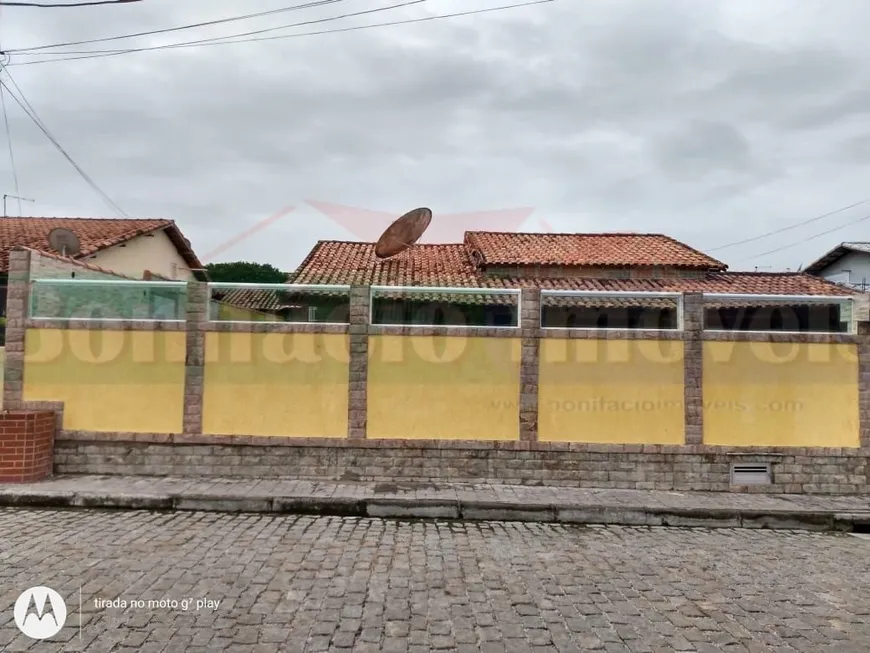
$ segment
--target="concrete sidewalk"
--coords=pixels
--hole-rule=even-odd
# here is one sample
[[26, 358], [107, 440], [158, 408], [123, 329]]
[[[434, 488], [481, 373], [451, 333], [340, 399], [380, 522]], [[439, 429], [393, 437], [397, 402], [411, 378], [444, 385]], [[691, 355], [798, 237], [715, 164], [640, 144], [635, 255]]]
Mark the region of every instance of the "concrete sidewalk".
[[519, 521], [552, 523], [764, 528], [854, 531], [870, 529], [870, 496], [842, 496], [619, 490], [503, 485], [436, 484], [340, 482], [266, 479], [89, 476], [60, 476], [34, 484], [0, 485], [0, 506], [38, 508], [56, 507], [335, 515], [339, 516]]

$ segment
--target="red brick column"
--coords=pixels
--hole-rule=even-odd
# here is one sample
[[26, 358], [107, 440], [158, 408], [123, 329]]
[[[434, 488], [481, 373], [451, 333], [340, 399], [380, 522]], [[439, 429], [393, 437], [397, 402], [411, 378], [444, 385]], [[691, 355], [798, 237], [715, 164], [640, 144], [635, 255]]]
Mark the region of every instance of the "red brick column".
[[55, 413], [48, 411], [17, 411], [0, 414], [0, 483], [24, 483], [38, 481], [52, 475], [54, 446], [57, 422]]

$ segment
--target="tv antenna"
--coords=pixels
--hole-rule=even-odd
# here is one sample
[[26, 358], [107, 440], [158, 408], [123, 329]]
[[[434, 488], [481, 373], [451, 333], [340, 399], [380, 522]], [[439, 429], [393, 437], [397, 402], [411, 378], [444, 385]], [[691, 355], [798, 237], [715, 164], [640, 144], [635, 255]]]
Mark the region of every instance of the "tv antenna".
[[55, 228], [50, 231], [48, 235], [49, 246], [64, 257], [68, 256], [73, 257], [79, 254], [81, 250], [79, 238], [70, 230], [65, 228]]
[[8, 194], [3, 194], [3, 218], [8, 217], [7, 210], [7, 198], [10, 198], [19, 200], [19, 210], [20, 208], [20, 201], [35, 202], [35, 199], [26, 198], [14, 195]]
[[375, 254], [378, 259], [385, 259], [392, 257], [409, 249], [418, 241], [430, 224], [432, 217], [432, 212], [429, 208], [421, 207], [408, 212], [397, 219], [383, 232], [375, 246]]

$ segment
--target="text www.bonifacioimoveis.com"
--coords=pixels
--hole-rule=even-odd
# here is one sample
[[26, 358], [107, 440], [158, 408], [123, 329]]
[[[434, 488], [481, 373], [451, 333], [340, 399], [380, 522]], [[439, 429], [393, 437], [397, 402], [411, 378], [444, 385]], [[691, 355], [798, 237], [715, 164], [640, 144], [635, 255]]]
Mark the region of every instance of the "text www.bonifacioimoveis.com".
[[[617, 400], [598, 397], [575, 400], [543, 400], [540, 405], [541, 410], [582, 413], [627, 411], [638, 412], [648, 412], [681, 409], [684, 405], [682, 401], [650, 400]], [[792, 413], [801, 411], [804, 407], [801, 401], [703, 401], [704, 410], [739, 411], [737, 412], [756, 411]], [[501, 410], [510, 410], [517, 408], [517, 402], [498, 400], [493, 400], [490, 408]]]

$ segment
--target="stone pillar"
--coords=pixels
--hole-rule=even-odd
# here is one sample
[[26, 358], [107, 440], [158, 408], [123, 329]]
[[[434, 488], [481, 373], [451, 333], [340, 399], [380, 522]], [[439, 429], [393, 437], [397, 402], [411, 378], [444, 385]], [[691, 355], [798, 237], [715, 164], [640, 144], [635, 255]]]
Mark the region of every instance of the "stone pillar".
[[699, 293], [684, 293], [683, 298], [684, 364], [684, 389], [685, 445], [699, 445], [703, 443], [703, 342], [704, 310], [703, 295]]
[[367, 423], [367, 398], [368, 334], [370, 319], [370, 286], [352, 286], [350, 292], [349, 305], [349, 358], [348, 419], [348, 439], [365, 439]]
[[14, 249], [9, 252], [9, 269], [7, 287], [3, 406], [5, 410], [19, 410], [23, 409], [24, 357], [26, 322], [28, 317], [30, 290], [30, 270], [31, 254], [29, 250]]
[[519, 410], [519, 436], [521, 441], [534, 442], [538, 440], [538, 387], [541, 331], [541, 289], [522, 289], [520, 299], [520, 315], [521, 347]]
[[[862, 320], [857, 323], [858, 333], [858, 343], [857, 347], [858, 361], [859, 419], [860, 447], [870, 449], [870, 322]], [[867, 471], [870, 478], [870, 466]]]
[[198, 435], [202, 433], [205, 350], [205, 329], [208, 318], [208, 283], [190, 280], [187, 285], [185, 382], [184, 397], [183, 435]]

